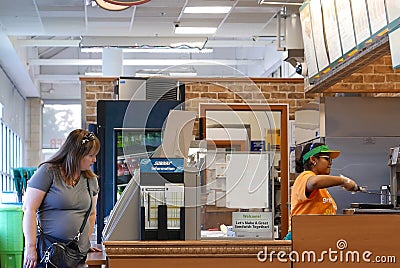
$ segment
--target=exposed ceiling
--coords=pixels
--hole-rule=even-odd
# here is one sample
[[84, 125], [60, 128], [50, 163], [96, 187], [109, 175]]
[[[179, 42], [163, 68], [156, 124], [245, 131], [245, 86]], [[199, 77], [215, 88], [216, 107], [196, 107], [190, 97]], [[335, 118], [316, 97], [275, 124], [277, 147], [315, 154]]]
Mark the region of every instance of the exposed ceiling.
[[[82, 46], [129, 47], [147, 46], [154, 47], [176, 46], [176, 43], [193, 46], [192, 42], [200, 42], [202, 48], [211, 48], [211, 53], [159, 53], [154, 51], [148, 52], [123, 53], [122, 59], [123, 65], [122, 76], [134, 76], [142, 72], [164, 73], [183, 73], [182, 76], [196, 74], [200, 77], [223, 76], [237, 76], [268, 77], [282, 62], [282, 51], [277, 50], [282, 40], [277, 40], [279, 14], [286, 10], [287, 14], [297, 13], [299, 7], [291, 4], [304, 2], [300, 0], [281, 0], [274, 4], [259, 4], [257, 0], [152, 0], [142, 5], [134, 6], [122, 11], [107, 11], [95, 5], [95, 1], [87, 0], [13, 0], [0, 3], [0, 65], [24, 97], [41, 97], [45, 99], [80, 99], [80, 85], [79, 78], [89, 72], [104, 72], [103, 61], [108, 63], [103, 53], [86, 53], [81, 51]], [[188, 14], [183, 12], [184, 8], [191, 6], [232, 6], [228, 14]], [[185, 26], [217, 27], [215, 34], [178, 35], [174, 33], [175, 28]]]

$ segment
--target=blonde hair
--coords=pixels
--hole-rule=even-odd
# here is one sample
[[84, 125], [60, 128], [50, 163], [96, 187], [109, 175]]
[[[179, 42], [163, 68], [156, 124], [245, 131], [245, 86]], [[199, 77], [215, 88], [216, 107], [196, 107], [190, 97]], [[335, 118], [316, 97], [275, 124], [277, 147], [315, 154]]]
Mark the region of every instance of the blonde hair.
[[82, 174], [86, 178], [95, 178], [98, 176], [91, 170], [80, 171], [80, 163], [83, 158], [84, 157], [92, 152], [96, 154], [100, 151], [100, 141], [93, 133], [83, 129], [76, 129], [70, 132], [66, 140], [57, 152], [48, 160], [44, 162], [39, 165], [40, 166], [47, 163], [60, 166], [65, 174], [65, 181], [73, 181], [76, 174]]

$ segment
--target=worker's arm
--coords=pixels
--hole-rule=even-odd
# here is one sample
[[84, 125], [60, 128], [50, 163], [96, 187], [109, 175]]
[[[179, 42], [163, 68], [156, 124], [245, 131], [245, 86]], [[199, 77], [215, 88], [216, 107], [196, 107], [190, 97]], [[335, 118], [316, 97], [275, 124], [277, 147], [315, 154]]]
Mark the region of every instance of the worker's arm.
[[307, 191], [310, 192], [316, 189], [320, 189], [325, 188], [336, 186], [341, 186], [345, 189], [349, 191], [357, 191], [358, 187], [356, 183], [351, 179], [344, 176], [319, 175], [314, 175], [316, 176], [311, 176], [307, 181], [306, 188], [307, 186]]

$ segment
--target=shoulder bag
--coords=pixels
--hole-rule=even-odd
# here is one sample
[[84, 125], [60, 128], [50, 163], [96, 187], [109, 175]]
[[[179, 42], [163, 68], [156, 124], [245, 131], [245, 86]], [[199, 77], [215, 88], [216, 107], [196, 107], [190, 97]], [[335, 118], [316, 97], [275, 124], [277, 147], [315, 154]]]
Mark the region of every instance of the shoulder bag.
[[39, 264], [46, 267], [67, 268], [77, 267], [79, 263], [83, 261], [87, 257], [87, 252], [81, 252], [78, 245], [79, 238], [83, 231], [89, 216], [90, 212], [92, 208], [92, 198], [90, 194], [90, 191], [88, 179], [87, 180], [87, 185], [91, 201], [89, 210], [86, 212], [85, 217], [77, 235], [73, 239], [69, 241], [63, 241], [59, 239], [44, 233], [39, 224], [38, 225], [39, 235], [38, 233], [36, 245], [38, 256], [40, 259]]

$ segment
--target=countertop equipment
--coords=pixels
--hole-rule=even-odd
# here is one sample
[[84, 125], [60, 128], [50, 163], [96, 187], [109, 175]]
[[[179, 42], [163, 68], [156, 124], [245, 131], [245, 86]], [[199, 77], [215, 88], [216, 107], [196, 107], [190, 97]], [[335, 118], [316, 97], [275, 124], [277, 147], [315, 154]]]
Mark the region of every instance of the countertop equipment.
[[[380, 192], [374, 191], [368, 191], [366, 187], [364, 186], [359, 187], [359, 191], [363, 193], [377, 195], [381, 195], [381, 204], [357, 203], [352, 203], [350, 209], [343, 209], [344, 214], [365, 214], [388, 213], [400, 213], [399, 195], [400, 179], [400, 161], [399, 157], [400, 147], [392, 147], [389, 151], [388, 165], [390, 168], [390, 184], [388, 188], [387, 185], [382, 185]], [[390, 193], [386, 191], [390, 189]], [[382, 202], [383, 199], [386, 202]]]
[[390, 148], [388, 165], [390, 166], [390, 182], [391, 202], [395, 208], [399, 206], [398, 202], [398, 198], [400, 182], [399, 183], [400, 177], [400, 164], [399, 153], [400, 147], [392, 147], [394, 148]]

